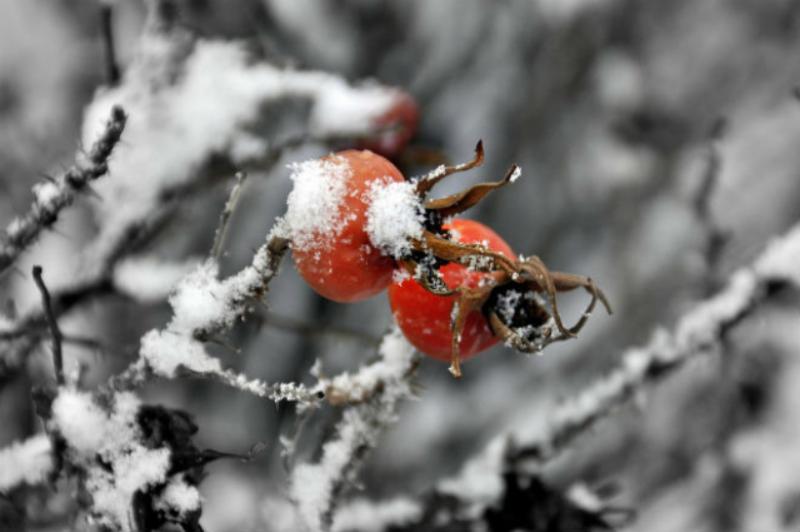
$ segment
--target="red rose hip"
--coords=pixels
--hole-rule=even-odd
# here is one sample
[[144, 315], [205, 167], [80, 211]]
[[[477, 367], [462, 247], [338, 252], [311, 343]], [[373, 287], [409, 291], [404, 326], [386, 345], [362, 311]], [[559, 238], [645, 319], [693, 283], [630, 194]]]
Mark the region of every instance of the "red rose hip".
[[[451, 361], [452, 322], [455, 314], [454, 307], [458, 299], [457, 295], [442, 296], [433, 294], [411, 277], [392, 282], [388, 290], [389, 300], [395, 320], [406, 337], [418, 350], [432, 357], [446, 361]], [[465, 244], [480, 244], [513, 260], [514, 254], [509, 245], [495, 232], [479, 222], [463, 219], [456, 219], [442, 227], [449, 230], [455, 241]], [[498, 342], [484, 316], [478, 309], [467, 315], [459, 346], [461, 358], [467, 358], [487, 349]], [[451, 289], [460, 287], [475, 288], [484, 282], [491, 281], [494, 274], [472, 270], [460, 264], [448, 263], [439, 269], [445, 284]]]

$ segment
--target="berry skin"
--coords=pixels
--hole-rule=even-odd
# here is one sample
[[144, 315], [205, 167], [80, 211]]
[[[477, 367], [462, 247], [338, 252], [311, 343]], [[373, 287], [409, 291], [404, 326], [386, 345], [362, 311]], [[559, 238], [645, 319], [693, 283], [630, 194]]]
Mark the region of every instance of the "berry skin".
[[373, 126], [381, 131], [361, 141], [359, 147], [373, 151], [386, 157], [392, 159], [396, 158], [405, 148], [417, 130], [419, 119], [419, 108], [414, 98], [404, 91], [397, 91], [394, 102], [387, 111], [376, 119]]
[[371, 185], [378, 180], [388, 183], [405, 181], [402, 173], [387, 159], [370, 151], [346, 150], [328, 157], [346, 161], [350, 169], [346, 184], [347, 193], [341, 201], [339, 217], [345, 222], [341, 230], [330, 242], [317, 242], [312, 245], [292, 250], [295, 264], [301, 276], [320, 295], [337, 302], [353, 302], [366, 299], [383, 291], [390, 284], [395, 263], [391, 257], [386, 256], [373, 246], [366, 231], [368, 205], [365, 200]]
[[[411, 277], [391, 283], [388, 293], [391, 308], [396, 321], [407, 339], [420, 351], [434, 358], [446, 361], [451, 361], [451, 351], [453, 308], [458, 295], [443, 296], [432, 294]], [[452, 233], [454, 240], [467, 244], [482, 243], [491, 250], [498, 252], [513, 260], [515, 256], [509, 245], [490, 228], [478, 222], [464, 219], [456, 219], [442, 227]], [[492, 332], [483, 314], [476, 310], [467, 316], [460, 344], [460, 358], [468, 358], [496, 344], [499, 340]], [[451, 289], [462, 287], [475, 288], [483, 281], [491, 280], [493, 274], [469, 270], [466, 266], [449, 262], [439, 270], [446, 285]]]

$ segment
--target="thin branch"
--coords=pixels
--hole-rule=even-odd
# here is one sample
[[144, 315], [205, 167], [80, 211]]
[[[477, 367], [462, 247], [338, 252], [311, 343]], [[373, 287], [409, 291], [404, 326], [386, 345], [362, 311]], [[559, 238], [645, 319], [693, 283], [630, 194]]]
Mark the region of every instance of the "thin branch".
[[375, 347], [379, 345], [380, 339], [367, 333], [343, 327], [331, 326], [327, 325], [323, 326], [294, 318], [273, 313], [268, 311], [263, 318], [263, 325], [291, 332], [305, 336], [333, 336], [366, 344]]
[[118, 84], [120, 80], [120, 69], [116, 59], [115, 42], [113, 28], [113, 7], [110, 3], [104, 2], [100, 4], [100, 26], [105, 64], [106, 79], [109, 86], [113, 86]]
[[753, 313], [782, 287], [789, 285], [800, 286], [800, 223], [784, 236], [774, 240], [750, 266], [741, 269], [731, 276], [726, 286], [714, 296], [700, 303], [682, 317], [671, 331], [658, 330], [647, 345], [629, 349], [622, 354], [622, 363], [571, 398], [550, 411], [547, 422], [532, 434], [522, 435], [507, 434], [498, 436], [463, 467], [460, 474], [437, 484], [436, 493], [453, 494], [464, 504], [493, 505], [502, 493], [501, 480], [505, 471], [544, 465], [557, 456], [602, 420], [610, 416], [634, 396], [679, 370], [696, 357], [718, 352], [727, 332]]
[[[292, 499], [298, 507], [300, 514], [310, 530], [329, 530], [338, 504], [348, 486], [354, 479], [366, 455], [377, 443], [377, 438], [396, 418], [396, 412], [400, 402], [410, 397], [413, 393], [411, 382], [418, 360], [413, 348], [402, 336], [397, 329], [385, 336], [380, 348], [381, 360], [361, 370], [381, 375], [381, 384], [369, 401], [346, 409], [336, 428], [335, 435], [323, 445], [321, 458], [315, 463], [303, 463], [296, 465], [292, 473], [290, 492]], [[350, 378], [357, 379], [359, 373]]]
[[203, 298], [211, 297], [216, 303], [217, 312], [208, 312], [199, 321], [183, 315], [187, 308], [173, 305], [173, 317], [166, 327], [148, 332], [142, 339], [139, 358], [122, 373], [111, 378], [106, 386], [107, 390], [131, 389], [141, 383], [153, 374], [169, 378], [182, 374], [208, 377], [250, 393], [277, 401], [300, 401], [315, 400], [317, 396], [300, 385], [290, 384], [269, 385], [257, 380], [252, 380], [221, 367], [219, 361], [206, 353], [204, 342], [231, 328], [237, 319], [244, 315], [253, 299], [259, 299], [267, 292], [269, 284], [277, 273], [282, 259], [288, 250], [289, 242], [284, 238], [272, 236], [255, 254], [250, 265], [224, 280], [216, 280], [218, 267], [216, 261], [210, 260], [185, 277], [179, 284], [173, 299], [178, 301], [187, 297], [202, 304]]
[[719, 119], [714, 124], [709, 135], [708, 144], [706, 148], [705, 167], [701, 176], [701, 181], [693, 202], [694, 211], [697, 217], [706, 230], [707, 238], [704, 254], [707, 271], [707, 283], [708, 291], [706, 295], [710, 295], [717, 287], [716, 278], [720, 257], [729, 239], [728, 233], [718, 225], [711, 211], [711, 202], [714, 194], [717, 189], [722, 168], [722, 159], [720, 154], [719, 143], [725, 132], [726, 126], [724, 119]]
[[212, 257], [219, 260], [222, 252], [222, 247], [224, 243], [229, 225], [230, 218], [235, 210], [240, 196], [243, 184], [248, 174], [238, 171], [235, 177], [236, 180], [223, 209], [215, 234], [214, 240], [211, 252]]
[[122, 133], [126, 120], [126, 116], [122, 108], [114, 106], [110, 118], [103, 133], [85, 156], [79, 155], [74, 165], [62, 175], [53, 181], [47, 181], [34, 186], [35, 199], [28, 213], [13, 220], [5, 230], [5, 241], [0, 246], [0, 273], [6, 270], [26, 248], [36, 240], [43, 229], [51, 227], [56, 220], [60, 211], [73, 203], [76, 193], [85, 190], [88, 184], [107, 173], [108, 169], [108, 160]]
[[32, 269], [32, 273], [37, 286], [41, 294], [43, 306], [51, 332], [55, 374], [58, 385], [61, 386], [65, 384], [63, 368], [63, 362], [62, 345], [63, 337], [52, 308], [50, 295], [44, 282], [42, 276], [42, 267], [36, 264]]

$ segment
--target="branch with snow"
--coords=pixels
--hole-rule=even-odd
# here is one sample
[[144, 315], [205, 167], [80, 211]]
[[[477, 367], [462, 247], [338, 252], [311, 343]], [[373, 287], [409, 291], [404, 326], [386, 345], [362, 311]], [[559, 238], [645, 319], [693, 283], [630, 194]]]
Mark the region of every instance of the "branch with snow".
[[617, 368], [550, 412], [546, 423], [533, 434], [498, 435], [481, 453], [465, 464], [458, 476], [441, 481], [436, 492], [451, 495], [466, 505], [464, 510], [476, 515], [497, 501], [503, 492], [503, 472], [525, 462], [542, 465], [556, 456], [601, 420], [607, 417], [637, 393], [678, 370], [695, 357], [717, 351], [726, 332], [754, 311], [773, 292], [775, 285], [791, 284], [800, 287], [800, 223], [785, 235], [772, 241], [763, 253], [749, 266], [741, 269], [732, 275], [726, 287], [714, 296], [700, 303], [682, 317], [671, 331], [661, 329], [655, 332], [650, 342], [642, 347], [629, 349], [622, 356], [622, 362]]
[[105, 122], [101, 131], [92, 137], [94, 142], [88, 153], [79, 153], [73, 166], [54, 180], [41, 182], [33, 187], [34, 201], [27, 213], [14, 219], [5, 230], [4, 240], [0, 245], [0, 273], [8, 268], [24, 250], [34, 242], [42, 231], [52, 226], [61, 211], [72, 204], [76, 195], [85, 189], [92, 182], [109, 172], [109, 159], [120, 138], [125, 127], [127, 117], [121, 107], [115, 105], [105, 112], [103, 116], [111, 116]]
[[293, 100], [310, 102], [311, 110], [307, 119], [308, 135], [318, 138], [364, 135], [371, 133], [378, 118], [390, 108], [399, 94], [395, 89], [368, 83], [353, 87], [336, 75], [315, 71], [292, 70], [254, 61], [240, 43], [202, 39], [193, 42], [181, 63], [164, 73], [164, 65], [173, 63], [177, 50], [187, 48], [183, 42], [169, 40], [169, 34], [144, 34], [140, 54], [128, 70], [122, 84], [99, 92], [85, 111], [84, 137], [92, 136], [109, 107], [120, 104], [128, 106], [131, 116], [125, 145], [113, 162], [112, 170], [119, 178], [99, 191], [108, 201], [98, 206], [97, 215], [103, 232], [98, 239], [95, 252], [102, 257], [109, 246], [130, 228], [140, 223], [158, 209], [173, 190], [182, 189], [204, 179], [208, 171], [226, 175], [233, 169], [259, 168], [275, 159], [275, 145], [249, 132], [248, 128], [257, 123], [267, 110]]
[[216, 379], [235, 388], [276, 401], [291, 401], [312, 402], [318, 399], [317, 394], [300, 384], [284, 383], [270, 385], [256, 379], [250, 379], [229, 369], [223, 368], [219, 360], [206, 352], [204, 342], [217, 334], [230, 328], [246, 311], [250, 300], [260, 297], [267, 289], [268, 284], [276, 274], [280, 263], [288, 248], [288, 242], [279, 236], [270, 238], [256, 253], [250, 265], [224, 280], [218, 280], [218, 263], [213, 259], [209, 259], [180, 281], [169, 301], [173, 309], [173, 317], [164, 329], [152, 329], [142, 337], [139, 358], [123, 373], [112, 378], [109, 384], [111, 390], [123, 389], [140, 383], [151, 373], [166, 378], [172, 378], [185, 373]]
[[364, 374], [342, 376], [341, 379], [358, 386], [375, 382], [378, 377], [382, 384], [369, 401], [346, 409], [337, 425], [334, 438], [323, 444], [321, 457], [317, 463], [302, 463], [295, 466], [291, 476], [290, 495], [297, 506], [300, 516], [309, 530], [326, 530], [330, 528], [337, 505], [348, 483], [353, 481], [355, 474], [367, 451], [374, 447], [383, 429], [394, 421], [399, 402], [413, 395], [410, 378], [417, 363], [414, 349], [396, 328], [385, 336], [379, 349], [380, 361], [363, 370]]
[[[154, 234], [150, 226], [158, 223], [177, 201], [237, 169], [267, 171], [277, 162], [279, 153], [313, 139], [338, 138], [372, 133], [376, 120], [394, 104], [399, 91], [373, 83], [351, 85], [337, 75], [316, 71], [294, 70], [252, 60], [243, 43], [195, 38], [171, 19], [164, 21], [160, 1], [149, 3], [150, 21], [140, 42], [137, 54], [118, 85], [101, 88], [84, 111], [83, 138], [87, 142], [97, 136], [109, 111], [122, 104], [129, 112], [124, 144], [117, 147], [113, 161], [107, 162], [115, 179], [98, 183], [97, 192], [105, 200], [94, 206], [100, 232], [87, 251], [86, 268], [76, 280], [79, 286], [101, 286], [106, 293], [117, 287], [127, 294], [125, 274], [117, 275], [114, 267], [134, 249], [133, 243], [141, 244]], [[287, 100], [310, 102], [310, 112], [306, 119], [306, 133], [286, 142], [273, 142], [248, 132], [270, 110], [284, 105]], [[41, 335], [45, 314], [36, 311], [0, 331], [0, 339], [14, 340], [32, 332], [32, 326]], [[37, 341], [18, 342], [3, 358], [8, 369], [17, 367]], [[58, 299], [75, 290], [52, 287], [56, 316]], [[90, 297], [99, 291], [89, 290], [82, 293]], [[81, 297], [73, 306], [89, 299]]]
[[724, 288], [714, 296], [697, 305], [680, 319], [672, 331], [658, 329], [648, 344], [638, 348], [630, 349], [623, 354], [620, 366], [553, 411], [549, 424], [542, 434], [527, 440], [518, 440], [512, 459], [531, 458], [538, 461], [544, 461], [555, 455], [600, 420], [608, 415], [647, 385], [654, 383], [678, 369], [697, 356], [716, 351], [725, 332], [756, 310], [758, 306], [770, 293], [773, 284], [788, 283], [800, 287], [800, 225], [796, 225], [785, 235], [772, 241], [763, 253], [748, 267], [742, 268], [733, 274]]

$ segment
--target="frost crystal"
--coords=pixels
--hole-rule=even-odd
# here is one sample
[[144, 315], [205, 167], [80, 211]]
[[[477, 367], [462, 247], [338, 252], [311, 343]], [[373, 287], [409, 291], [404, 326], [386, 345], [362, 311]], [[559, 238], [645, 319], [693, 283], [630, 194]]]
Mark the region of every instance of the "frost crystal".
[[424, 219], [423, 208], [416, 191], [415, 185], [411, 182], [388, 182], [388, 177], [374, 181], [367, 194], [366, 203], [368, 204], [366, 229], [372, 244], [386, 254], [396, 258], [401, 258], [410, 252], [409, 239], [422, 237]]

